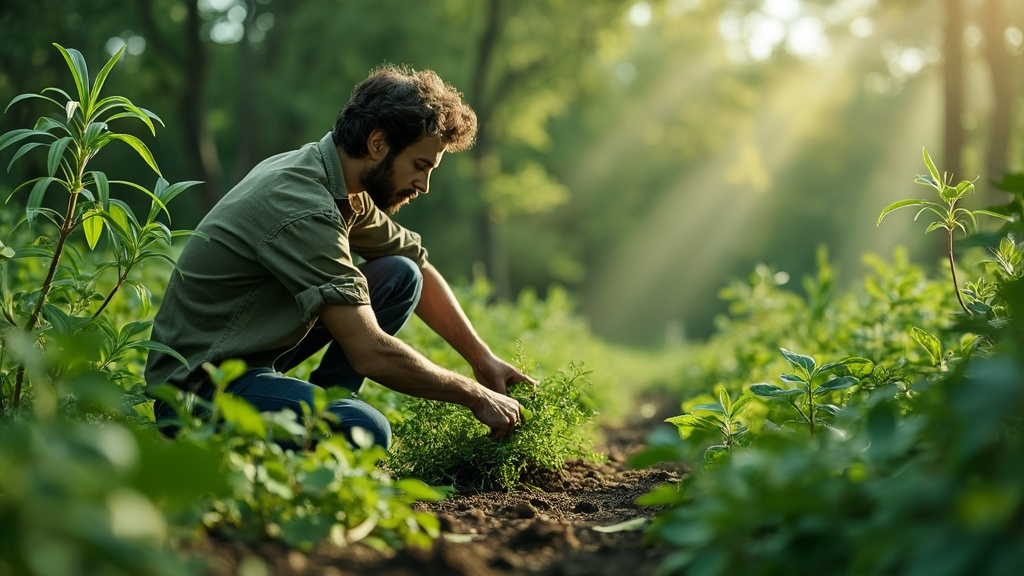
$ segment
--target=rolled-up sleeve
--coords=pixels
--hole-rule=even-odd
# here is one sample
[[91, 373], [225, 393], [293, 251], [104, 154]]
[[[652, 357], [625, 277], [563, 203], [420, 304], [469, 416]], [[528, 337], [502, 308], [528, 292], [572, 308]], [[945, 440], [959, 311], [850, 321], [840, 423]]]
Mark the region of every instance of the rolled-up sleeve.
[[337, 215], [326, 213], [315, 213], [296, 216], [282, 224], [260, 244], [257, 254], [259, 260], [287, 289], [294, 297], [303, 321], [308, 321], [317, 315], [324, 304], [364, 305], [370, 303], [367, 281], [353, 262], [348, 238]]

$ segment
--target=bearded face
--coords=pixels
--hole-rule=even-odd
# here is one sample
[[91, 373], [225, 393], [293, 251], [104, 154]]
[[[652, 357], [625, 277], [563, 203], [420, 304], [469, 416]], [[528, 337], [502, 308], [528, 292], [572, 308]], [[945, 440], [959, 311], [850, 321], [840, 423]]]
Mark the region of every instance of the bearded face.
[[390, 215], [395, 214], [409, 199], [418, 193], [414, 188], [410, 188], [399, 190], [395, 182], [395, 155], [390, 151], [385, 157], [362, 176], [360, 180], [376, 206]]

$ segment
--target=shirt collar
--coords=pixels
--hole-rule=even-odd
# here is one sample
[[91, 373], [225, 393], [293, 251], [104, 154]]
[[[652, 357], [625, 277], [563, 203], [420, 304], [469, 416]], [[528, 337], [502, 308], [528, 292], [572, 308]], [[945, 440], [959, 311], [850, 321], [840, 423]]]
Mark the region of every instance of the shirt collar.
[[336, 146], [334, 143], [332, 133], [328, 132], [319, 142], [318, 146], [325, 166], [329, 189], [333, 197], [339, 200], [345, 200], [349, 201], [354, 213], [361, 216], [366, 210], [367, 199], [364, 198], [365, 191], [353, 196], [349, 196], [345, 187], [345, 182], [342, 167]]

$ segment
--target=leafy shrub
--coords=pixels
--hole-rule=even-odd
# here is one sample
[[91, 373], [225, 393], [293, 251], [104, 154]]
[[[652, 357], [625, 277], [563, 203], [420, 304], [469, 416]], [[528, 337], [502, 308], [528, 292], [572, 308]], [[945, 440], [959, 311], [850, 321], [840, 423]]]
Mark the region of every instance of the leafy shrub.
[[[845, 353], [869, 357], [874, 365], [841, 410], [829, 415], [837, 434], [803, 435], [774, 433], [768, 426], [743, 438], [748, 444], [714, 460], [714, 465], [696, 470], [679, 485], [666, 485], [640, 499], [643, 503], [670, 507], [651, 524], [649, 535], [678, 549], [661, 568], [664, 574], [967, 574], [1012, 574], [1024, 569], [1024, 552], [1019, 545], [1024, 515], [1024, 467], [1020, 458], [1024, 404], [1024, 281], [1015, 266], [1021, 256], [1020, 229], [1024, 208], [1024, 178], [1009, 178], [1004, 182], [1015, 196], [1000, 212], [1012, 218], [998, 235], [969, 240], [990, 249], [994, 259], [981, 262], [983, 276], [972, 286], [990, 286], [985, 293], [966, 294], [965, 308], [950, 310], [949, 301], [916, 275], [888, 273], [866, 283], [868, 298], [836, 299], [822, 317], [844, 318], [851, 326], [837, 325], [835, 343], [847, 346]], [[903, 307], [916, 294], [932, 294], [927, 317]], [[660, 438], [659, 454], [687, 454], [700, 444], [676, 446]], [[780, 324], [795, 327], [808, 318], [805, 307], [796, 305], [790, 321], [773, 316]], [[871, 326], [862, 320], [887, 309], [900, 312]], [[813, 396], [813, 369], [808, 368], [804, 392]], [[931, 317], [945, 320], [945, 326], [922, 328]], [[898, 336], [907, 343], [897, 348], [883, 343]], [[844, 302], [857, 302], [864, 313], [858, 318], [856, 306], [846, 310]], [[789, 364], [812, 365], [799, 357], [787, 358]], [[784, 398], [787, 393], [778, 386], [771, 396]], [[718, 342], [730, 342], [735, 335], [723, 334]], [[948, 303], [936, 310], [935, 302]]]
[[510, 392], [525, 408], [523, 421], [514, 433], [499, 441], [489, 440], [487, 427], [478, 422], [466, 408], [451, 404], [412, 398], [403, 404], [400, 418], [394, 428], [395, 442], [386, 462], [398, 475], [418, 477], [431, 484], [440, 485], [452, 484], [461, 489], [498, 489], [511, 490], [529, 482], [534, 472], [562, 469], [569, 458], [593, 458], [589, 428], [594, 412], [587, 397], [590, 373], [583, 370], [582, 365], [570, 364], [569, 369], [543, 379], [536, 388], [524, 383], [513, 386]]

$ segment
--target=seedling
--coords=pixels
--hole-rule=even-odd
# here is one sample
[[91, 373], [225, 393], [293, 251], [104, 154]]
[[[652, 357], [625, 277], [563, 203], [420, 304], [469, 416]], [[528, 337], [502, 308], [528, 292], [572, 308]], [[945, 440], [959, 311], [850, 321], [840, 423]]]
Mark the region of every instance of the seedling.
[[[799, 416], [799, 420], [788, 420], [782, 424], [797, 423], [806, 425], [809, 433], [813, 436], [820, 427], [833, 428], [826, 420], [838, 414], [841, 408], [833, 404], [823, 402], [825, 396], [832, 392], [847, 389], [858, 384], [858, 377], [870, 374], [873, 364], [869, 359], [857, 357], [848, 357], [833, 363], [828, 363], [818, 366], [813, 357], [795, 353], [785, 349], [780, 349], [783, 356], [795, 370], [795, 374], [783, 374], [779, 377], [783, 382], [796, 385], [795, 388], [785, 389], [774, 384], [762, 383], [752, 385], [749, 391], [758, 396], [767, 398], [771, 401], [785, 403], [792, 407]], [[847, 372], [847, 374], [836, 376], [836, 372]]]
[[1009, 220], [1009, 216], [985, 210], [968, 210], [957, 206], [958, 202], [966, 195], [975, 191], [975, 184], [971, 181], [962, 181], [953, 187], [951, 174], [945, 173], [941, 176], [926, 149], [923, 149], [923, 158], [929, 174], [916, 176], [915, 183], [929, 186], [937, 191], [942, 203], [920, 199], [911, 199], [899, 201], [889, 205], [879, 215], [876, 225], [880, 225], [883, 218], [892, 211], [909, 206], [921, 206], [914, 217], [915, 221], [925, 210], [933, 213], [938, 217], [926, 228], [926, 234], [939, 229], [946, 229], [946, 251], [955, 294], [962, 309], [969, 315], [974, 314], [964, 301], [957, 281], [954, 256], [954, 234], [957, 228], [968, 235], [968, 223], [973, 231], [978, 231], [977, 215], [981, 214], [1002, 219]]
[[695, 429], [719, 436], [721, 442], [706, 448], [704, 455], [705, 463], [712, 463], [718, 458], [730, 452], [734, 447], [742, 444], [749, 431], [749, 427], [741, 417], [744, 408], [753, 396], [745, 393], [733, 402], [726, 388], [720, 385], [717, 388], [718, 402], [702, 404], [693, 407], [691, 412], [664, 420], [676, 426], [684, 440]]

